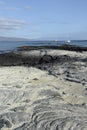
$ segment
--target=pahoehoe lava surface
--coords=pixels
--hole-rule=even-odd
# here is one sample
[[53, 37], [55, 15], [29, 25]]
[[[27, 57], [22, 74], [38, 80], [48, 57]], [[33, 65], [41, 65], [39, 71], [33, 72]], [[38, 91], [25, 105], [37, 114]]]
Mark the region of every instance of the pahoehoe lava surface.
[[[0, 66], [1, 64], [0, 71], [0, 129], [3, 130], [87, 130], [87, 63], [86, 59], [87, 55], [87, 52], [77, 52], [58, 50], [54, 50], [56, 49], [51, 50], [45, 49], [47, 50], [38, 49], [40, 50], [21, 51], [7, 54], [2, 54], [0, 57], [3, 60], [0, 60]], [[5, 58], [8, 57], [7, 61]], [[2, 57], [4, 57], [4, 61], [3, 59]], [[17, 62], [16, 58], [18, 58]]]

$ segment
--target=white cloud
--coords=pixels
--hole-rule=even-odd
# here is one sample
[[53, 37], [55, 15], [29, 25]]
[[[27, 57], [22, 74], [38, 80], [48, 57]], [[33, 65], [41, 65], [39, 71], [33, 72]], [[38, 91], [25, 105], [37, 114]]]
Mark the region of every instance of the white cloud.
[[0, 9], [11, 11], [17, 11], [23, 9], [27, 10], [31, 10], [31, 7], [30, 6], [26, 6], [22, 8], [12, 7], [1, 7]]
[[[23, 9], [28, 10], [32, 9], [31, 8], [31, 6], [27, 5], [26, 6], [17, 8], [18, 7], [10, 7], [5, 5], [7, 5], [4, 1], [0, 0], [0, 9], [8, 10], [11, 11], [15, 11]], [[3, 5], [5, 6], [2, 6]]]
[[1, 18], [0, 19], [0, 30], [17, 30], [23, 28], [29, 24], [26, 22], [26, 21], [14, 19], [8, 18], [9, 19]]
[[1, 8], [5, 10], [16, 11], [19, 9], [15, 7], [3, 7], [5, 8]]
[[29, 10], [32, 8], [29, 6], [25, 6], [24, 9]]

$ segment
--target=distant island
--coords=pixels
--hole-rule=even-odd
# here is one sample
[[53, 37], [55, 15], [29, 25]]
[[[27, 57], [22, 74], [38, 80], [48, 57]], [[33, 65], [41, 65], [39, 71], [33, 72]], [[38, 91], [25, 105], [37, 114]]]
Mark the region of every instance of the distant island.
[[30, 39], [24, 38], [20, 38], [12, 37], [8, 37], [0, 36], [0, 41], [30, 41]]
[[[37, 40], [33, 39], [23, 38], [14, 37], [10, 37], [0, 36], [0, 41], [56, 41], [54, 42], [63, 41], [67, 41], [63, 39], [64, 40], [50, 40], [42, 39], [44, 40], [36, 39]], [[87, 40], [80, 40], [76, 39], [78, 40], [66, 40], [69, 41], [76, 42], [80, 42], [87, 41]]]

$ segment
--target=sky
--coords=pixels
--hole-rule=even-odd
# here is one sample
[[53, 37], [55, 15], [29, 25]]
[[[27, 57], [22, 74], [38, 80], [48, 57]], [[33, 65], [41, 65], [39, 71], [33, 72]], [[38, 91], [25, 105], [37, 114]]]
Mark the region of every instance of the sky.
[[0, 0], [0, 36], [12, 37], [29, 38], [27, 39], [38, 40], [59, 40], [78, 39], [87, 39], [87, 0]]

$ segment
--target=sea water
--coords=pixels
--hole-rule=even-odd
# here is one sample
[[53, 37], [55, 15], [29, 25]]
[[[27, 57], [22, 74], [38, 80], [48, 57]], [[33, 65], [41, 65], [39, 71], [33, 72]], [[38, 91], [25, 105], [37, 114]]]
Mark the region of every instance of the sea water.
[[73, 40], [74, 41], [70, 41], [68, 44], [66, 41], [0, 41], [0, 51], [1, 53], [7, 51], [9, 51], [17, 49], [17, 47], [22, 46], [57, 46], [65, 44], [75, 45], [80, 46], [87, 47], [87, 41], [86, 40], [84, 41], [85, 40], [81, 41], [83, 40], [79, 41], [81, 40], [77, 41]]

